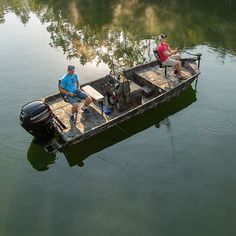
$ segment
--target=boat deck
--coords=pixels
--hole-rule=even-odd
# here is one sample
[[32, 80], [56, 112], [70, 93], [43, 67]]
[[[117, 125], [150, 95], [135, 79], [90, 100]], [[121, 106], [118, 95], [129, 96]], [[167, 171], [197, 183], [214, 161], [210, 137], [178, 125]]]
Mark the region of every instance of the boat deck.
[[[108, 116], [102, 113], [101, 109], [93, 102], [90, 106], [91, 114], [83, 113], [81, 109], [83, 105], [83, 102], [80, 102], [80, 108], [78, 112], [77, 119], [76, 127], [71, 130], [69, 118], [71, 111], [71, 105], [65, 102], [60, 95], [56, 96], [52, 96], [53, 99], [47, 98], [46, 102], [56, 117], [63, 123], [66, 128], [62, 130], [58, 130], [63, 139], [68, 143], [76, 139], [84, 139], [87, 133], [90, 133], [94, 130], [104, 125], [113, 119], [129, 111], [129, 109], [124, 111], [119, 111], [118, 109], [114, 108], [111, 115]], [[187, 80], [177, 80], [174, 76], [173, 72], [173, 68], [167, 68], [167, 78], [165, 77], [164, 70], [157, 65], [152, 65], [144, 68], [140, 67], [134, 73], [143, 80], [155, 87], [159, 89], [161, 88], [161, 93], [167, 92], [173, 89], [179, 85], [185, 82]], [[183, 74], [187, 79], [193, 77], [193, 73], [187, 68], [183, 67]], [[142, 98], [142, 104], [146, 103], [152, 99], [157, 95], [146, 96], [143, 93]], [[196, 64], [191, 65], [191, 62], [190, 65], [196, 74]], [[133, 83], [137, 86], [141, 88], [142, 85]], [[106, 100], [105, 96], [105, 106], [107, 106]], [[134, 108], [133, 106], [130, 110]]]
[[[164, 69], [159, 67], [160, 66], [151, 66], [153, 67], [143, 68], [142, 68], [136, 72], [136, 74], [148, 81], [155, 86], [159, 87], [160, 88], [165, 91], [168, 91], [175, 88], [175, 87], [184, 82], [183, 80], [177, 80], [173, 72], [173, 68], [167, 68], [167, 78], [164, 73]], [[193, 75], [189, 69], [190, 68], [182, 67], [182, 71], [181, 71], [184, 77], [188, 79], [189, 78], [193, 76]], [[196, 64], [194, 63], [189, 63], [188, 65], [192, 67], [195, 70], [197, 70]]]
[[[84, 134], [96, 128], [105, 124], [119, 115], [123, 115], [121, 114], [128, 112], [126, 111], [119, 111], [116, 109], [113, 110], [111, 115], [105, 115], [99, 108], [96, 104], [92, 103], [90, 104], [89, 108], [91, 112], [92, 113], [84, 113], [81, 109], [84, 103], [82, 100], [79, 104], [79, 110], [78, 110], [76, 126], [75, 128], [71, 129], [70, 122], [71, 106], [70, 104], [65, 102], [61, 97], [57, 100], [52, 102], [48, 102], [48, 104], [50, 108], [54, 114], [63, 124], [66, 128], [61, 131], [59, 131], [66, 142], [69, 142], [75, 138], [78, 138], [84, 136]], [[147, 102], [148, 101], [144, 98], [142, 102], [143, 103]]]

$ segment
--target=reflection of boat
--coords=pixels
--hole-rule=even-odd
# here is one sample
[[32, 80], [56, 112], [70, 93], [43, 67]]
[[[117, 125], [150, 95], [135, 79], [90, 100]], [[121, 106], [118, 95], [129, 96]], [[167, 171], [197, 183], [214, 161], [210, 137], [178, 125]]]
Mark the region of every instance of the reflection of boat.
[[[77, 123], [76, 127], [72, 129], [69, 122], [69, 116], [71, 105], [65, 102], [59, 93], [52, 95], [41, 100], [26, 104], [22, 109], [21, 114], [21, 123], [23, 127], [35, 136], [40, 138], [44, 138], [51, 135], [55, 135], [50, 144], [46, 146], [46, 150], [51, 152], [73, 144], [78, 143], [109, 128], [129, 119], [161, 104], [166, 102], [175, 97], [188, 88], [200, 73], [196, 61], [200, 58], [191, 58], [182, 61], [182, 72], [185, 76], [185, 80], [177, 80], [172, 73], [172, 69], [164, 73], [164, 69], [160, 67], [157, 61], [152, 62], [123, 71], [123, 76], [117, 77], [110, 75], [105, 77], [91, 82], [82, 86], [87, 93], [91, 92], [93, 98], [95, 90], [94, 102], [91, 106], [91, 114], [78, 113]], [[98, 93], [99, 99], [95, 99]]]
[[[169, 102], [149, 111], [144, 114], [134, 117], [127, 121], [123, 123], [118, 127], [114, 127], [98, 134], [77, 144], [70, 147], [65, 148], [61, 150], [64, 154], [68, 162], [69, 166], [77, 165], [82, 167], [84, 164], [84, 160], [93, 154], [98, 152], [119, 142], [135, 134], [152, 126], [158, 127], [160, 126], [160, 122], [166, 119], [170, 116], [192, 104], [192, 103], [196, 101], [196, 93], [191, 86], [180, 94], [181, 95]], [[55, 156], [52, 154], [46, 153], [42, 146], [34, 139], [33, 140], [28, 151], [28, 159], [31, 164], [35, 169], [40, 171], [48, 169], [50, 164], [54, 164]]]
[[39, 171], [44, 171], [49, 169], [49, 165], [54, 163], [56, 158], [55, 154], [45, 152], [45, 150], [41, 147], [43, 147], [43, 143], [38, 142], [38, 140], [34, 138], [32, 141], [28, 150], [27, 156], [28, 160], [35, 169]]

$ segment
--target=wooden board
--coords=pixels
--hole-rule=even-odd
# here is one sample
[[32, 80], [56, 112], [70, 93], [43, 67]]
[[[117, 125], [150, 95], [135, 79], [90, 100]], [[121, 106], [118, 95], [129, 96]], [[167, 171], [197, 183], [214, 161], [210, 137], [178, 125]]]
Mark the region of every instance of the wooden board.
[[82, 87], [82, 90], [95, 100], [99, 102], [103, 101], [104, 100], [104, 96], [101, 94], [99, 92], [89, 85], [85, 85], [87, 86]]

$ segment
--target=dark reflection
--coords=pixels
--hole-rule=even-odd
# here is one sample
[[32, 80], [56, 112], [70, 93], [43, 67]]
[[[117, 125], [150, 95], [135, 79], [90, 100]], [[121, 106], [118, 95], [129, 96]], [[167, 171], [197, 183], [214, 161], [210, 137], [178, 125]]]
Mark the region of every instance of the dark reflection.
[[44, 148], [42, 143], [38, 143], [35, 139], [33, 139], [28, 150], [27, 156], [28, 160], [34, 169], [38, 170], [39, 171], [44, 171], [49, 169], [49, 165], [53, 164], [55, 163], [56, 155], [45, 152]]
[[[191, 86], [188, 89], [182, 92], [180, 96], [169, 102], [165, 104], [160, 105], [158, 108], [148, 111], [141, 115], [135, 117], [121, 124], [109, 129], [106, 131], [92, 137], [76, 145], [66, 148], [62, 150], [68, 162], [69, 166], [73, 166], [76, 165], [81, 167], [84, 166], [84, 160], [94, 153], [96, 153], [102, 150], [128, 138], [129, 137], [150, 127], [154, 126], [158, 128], [162, 125], [166, 125], [168, 132], [171, 131], [170, 124], [168, 117], [185, 108], [190, 105], [197, 100], [196, 96], [196, 92]], [[28, 159], [31, 164], [35, 169], [40, 171], [48, 169], [50, 164], [53, 164], [55, 160], [55, 156], [51, 154], [46, 153], [43, 148], [39, 143], [36, 143], [34, 139], [29, 147], [28, 154]], [[172, 139], [172, 147], [174, 145]]]
[[158, 128], [162, 125], [166, 125], [168, 130], [170, 131], [170, 123], [168, 117], [181, 110], [185, 108], [197, 100], [195, 91], [191, 86], [186, 90], [180, 96], [166, 104], [161, 105], [157, 108], [144, 113], [125, 122], [116, 127], [112, 128], [105, 132], [99, 134], [76, 145], [64, 149], [63, 152], [70, 166], [78, 165], [82, 167], [84, 164], [84, 160], [92, 154], [96, 153], [121, 141], [152, 126], [154, 126]]
[[0, 21], [4, 23], [4, 17], [7, 12], [13, 12], [18, 16], [25, 25], [30, 18], [31, 11], [36, 14], [42, 23], [48, 23], [47, 31], [51, 34], [51, 46], [62, 48], [68, 57], [74, 57], [79, 58], [82, 65], [95, 59], [98, 63], [102, 61], [106, 63], [111, 67], [114, 64], [119, 67], [129, 67], [133, 65], [144, 61], [144, 52], [148, 45], [143, 44], [144, 40], [152, 39], [156, 40], [157, 36], [160, 32], [166, 32], [169, 36], [169, 44], [183, 48], [190, 48], [198, 45], [207, 44], [217, 49], [222, 57], [229, 52], [236, 55], [236, 4], [231, 0], [215, 0], [214, 4], [209, 0], [202, 1], [196, 0], [170, 0], [166, 1], [162, 0], [157, 1], [151, 0], [136, 0], [128, 1], [112, 0], [91, 1], [81, 0], [59, 0], [11, 1], [5, 1], [0, 2]]

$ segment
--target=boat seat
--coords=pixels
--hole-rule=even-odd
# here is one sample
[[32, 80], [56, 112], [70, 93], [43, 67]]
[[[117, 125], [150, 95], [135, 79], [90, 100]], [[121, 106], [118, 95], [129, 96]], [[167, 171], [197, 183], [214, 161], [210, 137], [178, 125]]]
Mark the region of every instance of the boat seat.
[[81, 89], [101, 106], [102, 114], [103, 112], [103, 108], [104, 96], [91, 86], [90, 85], [86, 85], [81, 88]]
[[68, 102], [66, 97], [65, 94], [63, 94], [60, 90], [60, 86], [61, 80], [59, 80], [58, 83], [58, 87], [60, 94], [65, 102]]
[[167, 66], [163, 65], [161, 61], [156, 48], [152, 50], [154, 51], [153, 52], [156, 59], [160, 67], [165, 69], [165, 77], [167, 77], [167, 68], [170, 67], [174, 67], [169, 65]]
[[81, 88], [81, 89], [86, 93], [92, 98], [96, 101], [100, 103], [100, 102], [104, 101], [104, 96], [95, 89], [89, 85], [87, 85]]

